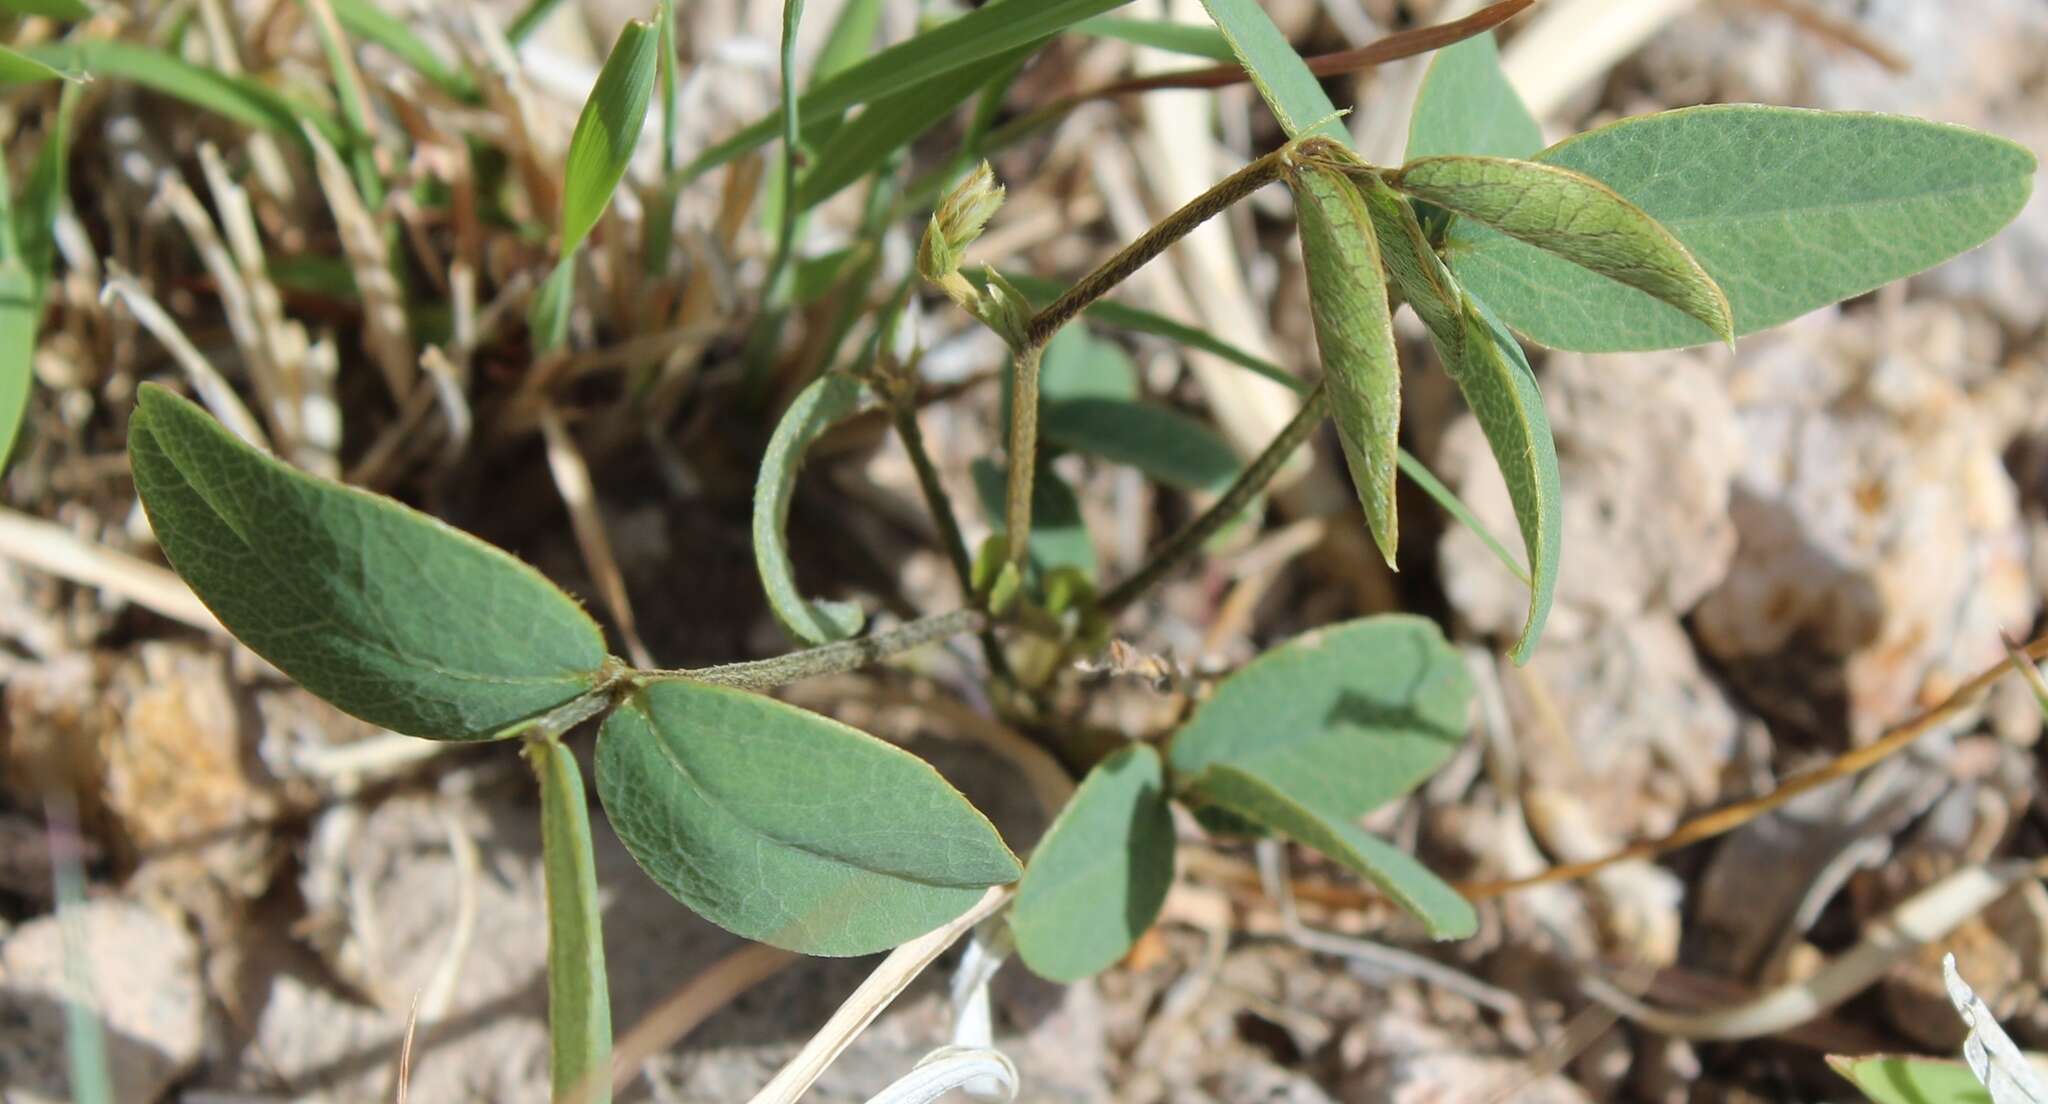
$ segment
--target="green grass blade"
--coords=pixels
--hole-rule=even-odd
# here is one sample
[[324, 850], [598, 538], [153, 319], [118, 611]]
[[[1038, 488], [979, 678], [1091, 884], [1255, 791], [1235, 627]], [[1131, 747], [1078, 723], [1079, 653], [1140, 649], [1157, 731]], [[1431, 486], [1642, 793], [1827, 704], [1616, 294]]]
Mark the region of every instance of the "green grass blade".
[[1335, 108], [1314, 75], [1255, 0], [1201, 0], [1219, 29], [1225, 36], [1259, 92], [1290, 138], [1300, 138], [1314, 133], [1348, 145], [1348, 137]]
[[41, 16], [62, 21], [81, 21], [90, 17], [92, 13], [90, 8], [80, 0], [0, 0], [0, 12], [18, 16]]
[[25, 417], [33, 376], [32, 365], [41, 310], [38, 284], [18, 258], [0, 259], [0, 470], [4, 470]]
[[249, 127], [297, 136], [301, 119], [317, 127], [330, 142], [344, 142], [339, 123], [329, 114], [277, 94], [253, 79], [195, 66], [163, 50], [128, 42], [94, 39], [43, 44], [23, 51], [27, 56], [60, 70], [84, 72], [93, 78], [129, 81]]
[[1441, 154], [1467, 154], [1528, 158], [1544, 147], [1541, 129], [1501, 70], [1495, 37], [1490, 31], [1438, 51], [1429, 64], [1410, 118], [1406, 160]]
[[972, 66], [941, 75], [904, 92], [873, 101], [854, 118], [839, 125], [796, 187], [794, 210], [808, 210], [876, 170], [896, 152], [945, 119], [990, 82], [991, 70], [999, 75], [1020, 64], [1042, 45], [1042, 40], [987, 60], [985, 65]]
[[623, 27], [597, 79], [573, 132], [566, 163], [561, 219], [562, 255], [567, 256], [580, 246], [601, 215], [627, 169], [646, 118], [660, 56], [660, 37], [652, 23], [632, 19]]
[[1340, 170], [1305, 163], [1290, 177], [1307, 274], [1312, 320], [1325, 372], [1332, 413], [1351, 477], [1374, 541], [1390, 568], [1395, 567], [1398, 544], [1397, 480], [1401, 377], [1385, 280], [1373, 220], [1355, 186]]
[[[784, 197], [795, 194], [799, 160], [802, 150], [802, 133], [797, 94], [796, 45], [805, 0], [784, 0], [781, 34], [779, 79], [782, 100], [779, 106], [782, 144], [782, 193]], [[800, 206], [785, 200], [778, 211], [777, 252], [770, 270], [779, 276], [787, 261], [794, 235]]]
[[1733, 342], [1733, 320], [1727, 296], [1687, 249], [1659, 222], [1596, 180], [1568, 169], [1525, 160], [1452, 154], [1414, 160], [1386, 177], [1389, 185], [1416, 198], [1484, 224], [1588, 270], [1644, 292], [1708, 326], [1718, 337]]
[[370, 103], [353, 60], [346, 30], [331, 10], [315, 0], [302, 0], [328, 64], [347, 140], [340, 148], [347, 158], [356, 189], [366, 207], [373, 211], [382, 207], [384, 184], [376, 165]]
[[865, 386], [852, 376], [829, 372], [805, 387], [786, 409], [765, 450], [755, 489], [752, 534], [757, 567], [772, 610], [788, 632], [801, 642], [815, 645], [851, 637], [861, 629], [865, 616], [857, 603], [808, 600], [800, 592], [786, 541], [787, 520], [797, 475], [808, 447], [834, 424], [857, 411], [866, 396]]
[[1516, 579], [1526, 586], [1532, 584], [1528, 573], [1505, 547], [1483, 524], [1451, 489], [1446, 485], [1418, 459], [1403, 449], [1398, 460], [1401, 471], [1443, 509], [1468, 530], [1475, 534]]
[[1164, 51], [1203, 58], [1218, 62], [1230, 62], [1235, 60], [1229, 41], [1214, 28], [1162, 20], [1135, 19], [1109, 16], [1099, 16], [1073, 24], [1071, 32], [1102, 38], [1114, 39]]
[[373, 0], [330, 0], [337, 19], [348, 34], [381, 47], [408, 65], [446, 95], [463, 102], [477, 102], [480, 98], [480, 89], [470, 73], [447, 62], [439, 52], [425, 41], [404, 21], [387, 13]]
[[[69, 153], [76, 105], [81, 94], [81, 85], [72, 84], [61, 90], [56, 121], [38, 154], [19, 199], [12, 209], [12, 227], [21, 257], [39, 290], [46, 286], [52, 274], [55, 256], [54, 227], [67, 191]], [[6, 187], [4, 178], [0, 178], [0, 188]]]
[[67, 74], [45, 62], [23, 54], [10, 47], [0, 45], [0, 86], [9, 86], [55, 80], [67, 80]]
[[[800, 124], [807, 128], [819, 120], [880, 97], [908, 91], [912, 86], [1053, 35], [1082, 20], [1119, 7], [1130, 0], [998, 0], [880, 52], [846, 70], [816, 84], [798, 100]], [[699, 155], [681, 173], [686, 180], [724, 164], [774, 138], [780, 127], [779, 113], [757, 121]]]
[[542, 856], [549, 932], [547, 976], [551, 1082], [555, 1101], [609, 1102], [612, 1037], [601, 911], [585, 790], [574, 753], [549, 733], [528, 741], [525, 752], [537, 775], [541, 791]]
[[551, 16], [560, 5], [562, 0], [531, 0], [506, 27], [505, 34], [507, 41], [514, 47], [521, 45]]
[[2000, 1104], [1962, 1061], [1904, 1055], [1878, 1054], [1859, 1057], [1828, 1055], [1827, 1060], [1830, 1067], [1854, 1084], [1874, 1104]]
[[[1536, 155], [1536, 160], [1591, 176], [1664, 225], [1727, 293], [1739, 337], [1920, 271], [1983, 243], [2018, 215], [2032, 191], [2036, 160], [2026, 148], [2005, 139], [1953, 126], [1904, 117], [1715, 104], [1625, 119], [1566, 140]], [[1462, 284], [1518, 331], [1539, 344], [1589, 353], [1701, 345], [1718, 339], [1709, 327], [1647, 294], [1619, 284], [1506, 235], [1461, 219], [1454, 225], [1444, 253]]]

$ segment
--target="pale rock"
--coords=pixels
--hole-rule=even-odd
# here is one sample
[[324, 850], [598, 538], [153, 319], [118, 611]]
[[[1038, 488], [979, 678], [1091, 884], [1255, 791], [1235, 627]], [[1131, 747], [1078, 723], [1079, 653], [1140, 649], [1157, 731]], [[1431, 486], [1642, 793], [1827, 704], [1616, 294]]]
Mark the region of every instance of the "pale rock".
[[1366, 1037], [1364, 1066], [1344, 1087], [1342, 1100], [1383, 1104], [1490, 1104], [1511, 1099], [1519, 1104], [1589, 1104], [1586, 1093], [1559, 1074], [1542, 1074], [1537, 1061], [1523, 1056], [1475, 1053], [1460, 1038], [1397, 1013], [1377, 1018], [1362, 1027]]
[[[1625, 357], [1549, 356], [1540, 381], [1557, 444], [1563, 497], [1561, 566], [1544, 646], [1587, 638], [1601, 624], [1627, 621], [1647, 613], [1684, 613], [1724, 575], [1736, 542], [1727, 510], [1731, 483], [1740, 463], [1741, 442], [1723, 384], [1725, 352], [1684, 352]], [[1518, 635], [1527, 613], [1527, 587], [1508, 574], [1479, 538], [1461, 525], [1451, 524], [1440, 543], [1439, 558], [1447, 597], [1470, 627], [1506, 640]], [[1438, 470], [1483, 523], [1517, 558], [1525, 559], [1514, 512], [1495, 460], [1475, 419], [1467, 414], [1451, 427], [1438, 458]]]
[[1748, 342], [1731, 378], [1746, 446], [1731, 513], [1742, 537], [1733, 568], [1695, 612], [1695, 637], [1758, 706], [1779, 720], [1824, 733], [1844, 723], [1858, 742], [1938, 700], [2003, 654], [1999, 634], [2025, 632], [2035, 601], [2015, 487], [1999, 458], [2002, 444], [1946, 373], [1915, 356], [1912, 344], [1894, 344], [1875, 326], [1826, 324], [1817, 318], [1789, 333]]
[[[102, 1027], [113, 1100], [143, 1104], [159, 1098], [199, 1060], [206, 1027], [206, 1005], [200, 977], [198, 943], [186, 930], [149, 907], [125, 898], [104, 897], [85, 901], [77, 918], [83, 944], [82, 965]], [[73, 1099], [66, 1062], [66, 997], [72, 992], [63, 930], [57, 915], [48, 915], [24, 924], [0, 943], [0, 1096], [10, 1104], [52, 1104]]]

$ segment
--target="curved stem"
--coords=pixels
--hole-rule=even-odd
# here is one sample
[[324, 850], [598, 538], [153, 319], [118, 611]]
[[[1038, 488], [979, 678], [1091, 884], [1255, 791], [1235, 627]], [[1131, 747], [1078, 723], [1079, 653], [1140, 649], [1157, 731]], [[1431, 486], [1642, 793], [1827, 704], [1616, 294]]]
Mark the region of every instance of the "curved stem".
[[1242, 471], [1218, 501], [1167, 540], [1138, 571], [1101, 597], [1099, 607], [1106, 616], [1114, 616], [1159, 582], [1170, 569], [1192, 553], [1246, 507], [1262, 491], [1286, 461], [1319, 426], [1327, 410], [1326, 386], [1319, 381], [1293, 419], [1284, 427], [1269, 446]]
[[978, 610], [965, 609], [912, 621], [888, 632], [808, 649], [773, 658], [692, 669], [636, 671], [631, 677], [636, 681], [691, 681], [758, 691], [813, 677], [856, 670], [891, 656], [962, 633], [982, 630], [988, 623], [987, 615]]
[[1264, 155], [1191, 200], [1075, 284], [1055, 302], [1032, 317], [1026, 334], [1029, 346], [1042, 347], [1067, 322], [1168, 247], [1211, 218], [1280, 177], [1292, 148], [1289, 144]]

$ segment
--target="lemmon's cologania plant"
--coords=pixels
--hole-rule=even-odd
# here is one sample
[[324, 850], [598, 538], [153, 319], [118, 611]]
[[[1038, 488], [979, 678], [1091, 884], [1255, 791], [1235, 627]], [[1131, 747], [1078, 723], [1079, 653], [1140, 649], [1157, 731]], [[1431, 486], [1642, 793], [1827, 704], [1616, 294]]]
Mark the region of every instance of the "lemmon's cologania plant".
[[[1376, 167], [1354, 154], [1324, 92], [1253, 0], [1204, 0], [1291, 140], [1223, 181], [1041, 308], [1025, 291], [1035, 282], [964, 270], [963, 257], [1002, 199], [985, 164], [937, 206], [917, 257], [922, 275], [1001, 336], [1011, 349], [1007, 467], [978, 469], [999, 535], [971, 556], [915, 431], [913, 361], [882, 355], [863, 374], [826, 373], [795, 398], [770, 443], [756, 495], [755, 544], [770, 604], [803, 651], [701, 670], [639, 670], [618, 659], [579, 604], [515, 558], [391, 500], [307, 475], [248, 446], [168, 389], [144, 387], [129, 435], [135, 483], [166, 557], [231, 632], [302, 685], [354, 716], [404, 734], [442, 741], [521, 740], [540, 778], [550, 930], [550, 1002], [557, 1089], [605, 1068], [610, 1032], [586, 799], [565, 734], [596, 721], [595, 783], [609, 822], [649, 877], [698, 914], [742, 936], [812, 955], [857, 955], [898, 945], [961, 915], [995, 887], [1016, 883], [1006, 917], [1022, 961], [1049, 979], [1077, 980], [1115, 963], [1155, 917], [1173, 872], [1173, 801], [1214, 824], [1287, 837], [1358, 873], [1442, 940], [1471, 934], [1475, 911], [1437, 875], [1357, 822], [1427, 779], [1463, 741], [1470, 688], [1458, 657], [1432, 622], [1392, 615], [1334, 624], [1280, 644], [1218, 683], [1176, 732], [1139, 734], [1093, 763], [1025, 864], [971, 804], [920, 759], [860, 731], [768, 696], [777, 684], [860, 667], [956, 634], [981, 634], [994, 698], [1039, 732], [1050, 725], [1032, 710], [1048, 680], [1107, 640], [1106, 626], [1246, 508], [1327, 416], [1334, 421], [1372, 539], [1394, 560], [1400, 388], [1391, 313], [1407, 303], [1481, 423], [1509, 487], [1524, 547], [1531, 606], [1512, 655], [1525, 658], [1539, 638], [1559, 561], [1558, 465], [1535, 378], [1518, 340], [1591, 353], [1727, 342], [1920, 270], [1979, 244], [2012, 218], [2030, 193], [2034, 159], [2010, 141], [1905, 117], [1714, 105], [1626, 119], [1546, 147], [1482, 37], [1440, 53], [1415, 103], [1406, 163]], [[1270, 183], [1292, 191], [1323, 369], [1294, 419], [1263, 454], [1211, 486], [1213, 502], [1130, 578], [1098, 591], [1069, 492], [1038, 461], [1054, 447], [1111, 454], [1142, 408], [1100, 373], [1102, 345], [1068, 324], [1189, 229]], [[866, 636], [859, 607], [801, 595], [782, 538], [790, 491], [805, 447], [838, 418], [875, 403], [895, 413], [971, 605]], [[1002, 0], [967, 18], [1080, 17], [1114, 5]], [[620, 39], [635, 81], [652, 81], [644, 27]], [[621, 159], [632, 144], [604, 125], [598, 159]], [[599, 210], [619, 175], [600, 171]], [[558, 300], [536, 313], [559, 330]]]

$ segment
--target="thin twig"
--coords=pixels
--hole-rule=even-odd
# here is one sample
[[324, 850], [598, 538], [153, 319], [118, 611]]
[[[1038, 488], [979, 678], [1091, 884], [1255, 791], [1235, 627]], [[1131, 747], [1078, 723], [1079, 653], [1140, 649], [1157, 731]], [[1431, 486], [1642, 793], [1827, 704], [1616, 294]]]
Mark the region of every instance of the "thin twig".
[[1178, 562], [1198, 549], [1206, 540], [1244, 510], [1295, 451], [1301, 446], [1321, 423], [1327, 407], [1326, 387], [1319, 382], [1295, 416], [1281, 431], [1274, 441], [1240, 473], [1221, 498], [1157, 549], [1141, 569], [1104, 595], [1099, 605], [1106, 616], [1114, 616], [1159, 582]]
[[1899, 725], [1869, 745], [1849, 751], [1820, 768], [1788, 779], [1768, 794], [1696, 817], [1662, 838], [1634, 843], [1599, 859], [1561, 865], [1525, 878], [1460, 884], [1458, 888], [1468, 899], [1479, 900], [1535, 886], [1582, 878], [1617, 863], [1654, 858], [1666, 852], [1723, 834], [1785, 804], [1795, 797], [1836, 780], [1868, 769], [1892, 756], [1970, 705], [1978, 696], [2014, 667], [2021, 655], [2035, 661], [2048, 656], [2048, 636], [2044, 636], [1967, 681], [1940, 704]]
[[638, 671], [633, 678], [642, 681], [691, 681], [751, 690], [765, 690], [803, 679], [857, 670], [891, 656], [962, 633], [979, 631], [988, 625], [988, 617], [980, 610], [963, 609], [910, 622], [877, 635], [833, 643], [772, 658], [693, 669]]

